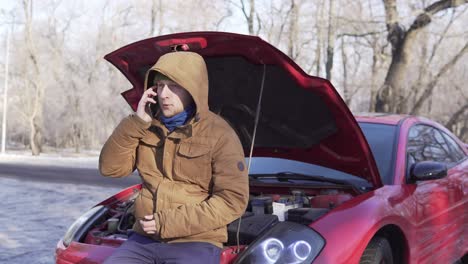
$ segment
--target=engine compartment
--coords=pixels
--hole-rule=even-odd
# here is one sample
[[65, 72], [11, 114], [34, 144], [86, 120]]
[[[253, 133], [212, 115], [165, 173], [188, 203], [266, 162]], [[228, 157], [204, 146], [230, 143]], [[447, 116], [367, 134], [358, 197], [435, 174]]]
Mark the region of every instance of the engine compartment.
[[[345, 190], [337, 189], [308, 189], [286, 188], [275, 190], [275, 193], [264, 193], [259, 190], [269, 190], [271, 188], [265, 188], [259, 189], [251, 188], [251, 193], [246, 211], [241, 218], [234, 221], [228, 225], [228, 240], [225, 246], [242, 245], [248, 245], [264, 232], [276, 224], [281, 221], [288, 221], [308, 225], [315, 221], [337, 206], [351, 199], [353, 196]], [[134, 203], [139, 191], [135, 189], [133, 194], [126, 199], [118, 200], [108, 205], [108, 209], [105, 215], [96, 222], [87, 233], [82, 242], [95, 245], [118, 246], [126, 240], [132, 229], [135, 219], [133, 214], [134, 208]], [[239, 241], [237, 241], [237, 234], [239, 231]]]

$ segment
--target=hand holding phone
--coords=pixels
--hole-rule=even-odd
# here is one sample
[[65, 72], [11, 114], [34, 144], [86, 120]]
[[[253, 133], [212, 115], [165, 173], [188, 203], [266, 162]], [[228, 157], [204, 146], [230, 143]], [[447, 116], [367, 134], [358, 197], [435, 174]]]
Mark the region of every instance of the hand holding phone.
[[149, 87], [143, 94], [138, 104], [136, 115], [146, 122], [151, 122], [152, 118], [156, 112], [157, 111], [153, 111], [153, 109], [157, 109], [157, 94], [154, 89], [156, 87]]

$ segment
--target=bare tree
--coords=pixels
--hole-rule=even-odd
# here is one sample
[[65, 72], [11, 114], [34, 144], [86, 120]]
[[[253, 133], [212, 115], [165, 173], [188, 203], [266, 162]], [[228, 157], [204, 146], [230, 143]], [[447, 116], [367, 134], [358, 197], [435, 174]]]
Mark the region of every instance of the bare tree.
[[371, 41], [370, 42], [372, 49], [372, 55], [370, 83], [370, 89], [369, 112], [375, 112], [376, 100], [378, 90], [377, 87], [378, 87], [376, 83], [377, 81], [377, 76], [380, 53], [378, 42], [378, 37], [373, 37]]
[[250, 35], [254, 35], [254, 25], [255, 7], [255, 0], [250, 0], [249, 3], [249, 11], [246, 10], [245, 0], [240, 0], [242, 8], [241, 9], [246, 19], [248, 27], [248, 30]]
[[444, 125], [456, 134], [460, 135], [461, 140], [468, 141], [468, 122], [467, 118], [468, 114], [468, 103], [466, 103], [460, 107], [457, 111], [453, 113], [449, 120]]
[[[260, 36], [281, 50], [312, 75], [330, 78], [352, 111], [385, 110], [424, 115], [444, 123], [455, 133], [466, 140], [468, 125], [465, 84], [468, 80], [465, 73], [466, 43], [466, 8], [453, 8], [468, 2], [459, 0], [404, 1], [388, 0], [347, 1], [343, 0], [324, 0], [308, 1], [300, 0], [262, 1], [254, 0], [194, 1], [173, 0], [170, 5], [161, 0], [143, 0], [140, 6], [129, 2], [105, 0], [83, 11], [84, 3], [55, 0], [34, 1], [22, 0], [18, 26], [12, 44], [10, 80], [9, 115], [8, 139], [30, 146], [32, 151], [38, 154], [41, 147], [72, 148], [78, 153], [86, 148], [99, 148], [121, 118], [132, 111], [119, 94], [131, 87], [123, 75], [102, 59], [103, 55], [145, 36], [187, 31], [232, 29], [232, 22], [237, 23], [234, 9], [238, 9], [246, 32]], [[0, 11], [0, 25], [6, 23], [6, 15]], [[414, 10], [422, 14], [411, 20]], [[419, 7], [426, 2], [428, 7]]]
[[[261, 25], [260, 18], [256, 11], [255, 6], [256, 3], [255, 0], [248, 0], [248, 10], [247, 7], [246, 0], [238, 0], [240, 1], [240, 5], [234, 2], [231, 2], [232, 4], [241, 10], [247, 23], [248, 29], [248, 33], [251, 35], [258, 35], [259, 32], [261, 28]], [[257, 18], [258, 25], [256, 31], [255, 28], [255, 21]]]
[[317, 16], [315, 26], [317, 34], [316, 35], [316, 43], [314, 64], [315, 66], [315, 75], [320, 76], [321, 76], [320, 67], [321, 69], [321, 59], [323, 40], [323, 31], [324, 11], [324, 0], [321, 0], [318, 4]]
[[424, 102], [430, 98], [432, 96], [434, 89], [438, 83], [441, 77], [442, 76], [448, 72], [451, 68], [455, 66], [460, 59], [468, 52], [468, 43], [466, 43], [462, 49], [448, 62], [444, 65], [434, 77], [427, 85], [422, 93], [422, 94], [416, 101], [416, 102], [413, 107], [410, 111], [411, 114], [420, 114], [421, 108]]
[[433, 15], [450, 8], [454, 8], [468, 2], [468, 0], [441, 0], [437, 1], [425, 8], [416, 18], [412, 23], [409, 29], [405, 30], [399, 21], [396, 0], [383, 0], [385, 8], [386, 20], [388, 34], [387, 38], [392, 48], [392, 60], [385, 79], [384, 83], [377, 96], [375, 110], [381, 112], [404, 112], [405, 107], [404, 102], [405, 93], [403, 89], [406, 72], [409, 64], [416, 59], [410, 51], [416, 44], [418, 33], [431, 22]]
[[38, 58], [38, 53], [35, 46], [35, 40], [33, 34], [32, 23], [33, 15], [33, 0], [23, 0], [23, 9], [25, 16], [25, 26], [24, 33], [28, 56], [32, 66], [32, 72], [29, 84], [33, 86], [34, 90], [32, 101], [32, 111], [27, 115], [28, 117], [30, 132], [30, 136], [29, 136], [32, 155], [39, 155], [42, 150], [43, 102], [44, 100], [45, 87], [42, 81], [40, 68]]
[[327, 40], [326, 73], [326, 79], [331, 80], [332, 77], [331, 74], [333, 66], [334, 53], [335, 37], [335, 27], [334, 23], [335, 11], [335, 7], [334, 0], [329, 0], [329, 13]]
[[[164, 27], [163, 10], [163, 4], [161, 0], [152, 0], [151, 15], [150, 31], [149, 36], [161, 35]], [[156, 19], [158, 19], [158, 30], [156, 33]]]
[[291, 0], [291, 5], [290, 9], [291, 11], [289, 21], [289, 31], [288, 52], [288, 56], [292, 58], [294, 61], [296, 58], [297, 52], [296, 45], [299, 41], [298, 36], [298, 5], [297, 5], [295, 0]]

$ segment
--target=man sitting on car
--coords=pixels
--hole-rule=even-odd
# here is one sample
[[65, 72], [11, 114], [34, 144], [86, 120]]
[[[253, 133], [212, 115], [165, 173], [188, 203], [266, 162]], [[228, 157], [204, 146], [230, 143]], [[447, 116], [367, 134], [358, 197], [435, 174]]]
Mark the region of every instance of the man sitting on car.
[[145, 90], [138, 104], [136, 113], [123, 119], [102, 148], [99, 163], [100, 173], [105, 176], [118, 177], [129, 176], [136, 167], [143, 181], [142, 189], [135, 202], [135, 213], [136, 221], [133, 228], [135, 232], [104, 263], [164, 263], [169, 260], [173, 263], [219, 263], [222, 244], [227, 241], [227, 224], [241, 216], [246, 207], [248, 199], [248, 179], [243, 150], [237, 135], [224, 119], [211, 112], [208, 107], [208, 75], [206, 65], [202, 57], [194, 52], [173, 52], [161, 56], [155, 65], [145, 75]]

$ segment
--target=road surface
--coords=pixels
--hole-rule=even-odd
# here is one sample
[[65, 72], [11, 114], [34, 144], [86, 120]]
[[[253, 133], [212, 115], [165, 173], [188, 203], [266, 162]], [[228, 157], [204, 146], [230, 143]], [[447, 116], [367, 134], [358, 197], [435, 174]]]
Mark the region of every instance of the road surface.
[[0, 177], [14, 178], [20, 180], [35, 181], [39, 181], [51, 183], [68, 183], [83, 184], [95, 186], [119, 187], [123, 188], [142, 182], [136, 171], [135, 173], [127, 177], [119, 178], [110, 178], [101, 176], [97, 168], [87, 168], [55, 166], [36, 165], [28, 164], [4, 163], [0, 163]]
[[3, 189], [0, 193], [0, 199], [2, 207], [0, 211], [0, 263], [28, 263], [43, 264], [54, 263], [54, 252], [56, 244], [73, 222], [91, 207], [126, 187], [140, 182], [140, 177], [136, 174], [119, 179], [102, 177], [97, 170], [97, 157], [66, 158], [58, 157], [41, 157], [19, 156], [9, 155], [11, 156], [0, 156], [0, 185]]

